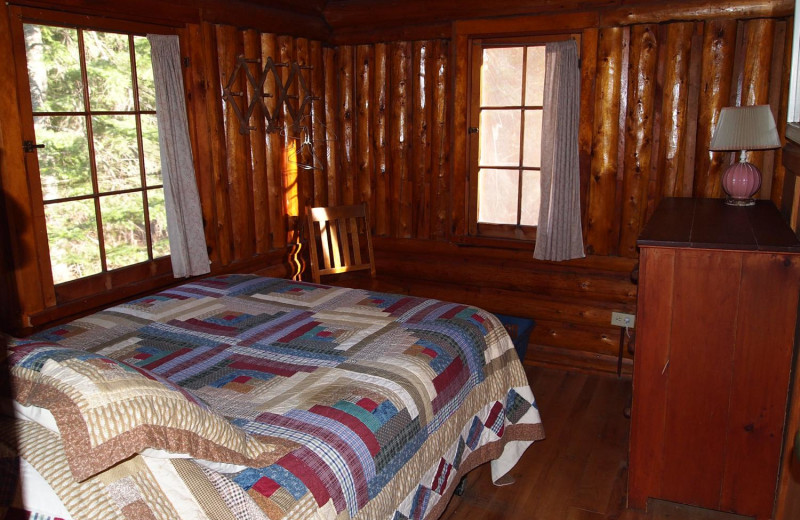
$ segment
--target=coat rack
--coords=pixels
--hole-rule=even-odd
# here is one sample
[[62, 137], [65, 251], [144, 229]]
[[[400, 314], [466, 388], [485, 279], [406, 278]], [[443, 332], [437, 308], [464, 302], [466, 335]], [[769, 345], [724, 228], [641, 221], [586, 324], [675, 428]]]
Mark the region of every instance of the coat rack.
[[[301, 66], [298, 62], [286, 63], [276, 63], [269, 56], [258, 78], [253, 75], [248, 64], [261, 62], [261, 59], [248, 59], [243, 55], [238, 55], [235, 66], [227, 83], [223, 88], [223, 99], [232, 106], [234, 112], [239, 122], [239, 132], [244, 135], [257, 128], [249, 124], [256, 106], [260, 106], [266, 121], [266, 132], [271, 133], [280, 130], [281, 109], [285, 111], [292, 119], [292, 133], [298, 135], [300, 131], [300, 121], [311, 102], [320, 98], [313, 96], [302, 74], [302, 70], [310, 70], [311, 66]], [[247, 107], [243, 110], [237, 102], [237, 98], [245, 99], [245, 92], [231, 90], [242, 70], [249, 85], [253, 88], [254, 94]], [[274, 79], [278, 90], [274, 93], [264, 92], [264, 85], [271, 74]], [[277, 97], [274, 113], [270, 113], [264, 101], [267, 97]], [[285, 83], [282, 82], [279, 69], [289, 67], [289, 74]], [[301, 100], [296, 110], [287, 100], [296, 99]], [[288, 92], [296, 84], [300, 92], [295, 96]]]

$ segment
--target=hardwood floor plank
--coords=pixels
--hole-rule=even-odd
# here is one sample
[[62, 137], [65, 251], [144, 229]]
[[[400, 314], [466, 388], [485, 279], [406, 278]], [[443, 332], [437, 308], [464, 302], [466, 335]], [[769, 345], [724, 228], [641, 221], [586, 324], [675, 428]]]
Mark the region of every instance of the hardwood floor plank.
[[[624, 480], [627, 468], [627, 458], [629, 422], [619, 418], [624, 417], [622, 408], [616, 409], [618, 403], [625, 401], [630, 393], [630, 386], [613, 379], [602, 380], [602, 391], [598, 392], [598, 400], [594, 404], [595, 413], [602, 413], [605, 417], [598, 434], [597, 442], [587, 441], [592, 444], [589, 456], [571, 502], [572, 507], [608, 514], [618, 507], [618, 503], [611, 503], [612, 496], [620, 478]], [[598, 474], [605, 477], [598, 479]]]
[[604, 520], [604, 516], [601, 514], [594, 511], [587, 511], [587, 510], [574, 507], [569, 507], [567, 513], [565, 520]]
[[603, 419], [592, 406], [596, 402], [599, 379], [586, 376], [586, 380], [568, 416], [567, 423], [557, 442], [553, 444], [553, 462], [548, 465], [547, 471], [541, 474], [534, 485], [538, 491], [547, 487], [550, 491], [531, 504], [526, 504], [524, 508], [536, 518], [565, 518], [577, 484], [580, 481], [593, 444], [592, 440]]
[[492, 484], [490, 467], [487, 463], [468, 474], [465, 495], [453, 498], [442, 516], [442, 520], [695, 520], [738, 520], [742, 518], [711, 511], [674, 504], [652, 501], [649, 512], [626, 510], [628, 440], [630, 423], [622, 414], [630, 396], [631, 382], [610, 376], [566, 372], [543, 367], [526, 367], [526, 372], [536, 397], [547, 437], [531, 446], [509, 474], [516, 480], [513, 484], [499, 487]]

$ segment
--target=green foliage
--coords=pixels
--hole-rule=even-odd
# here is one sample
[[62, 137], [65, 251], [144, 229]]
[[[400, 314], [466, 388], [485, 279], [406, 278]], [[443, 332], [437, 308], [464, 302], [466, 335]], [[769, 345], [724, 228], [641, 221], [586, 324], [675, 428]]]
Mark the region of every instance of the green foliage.
[[[37, 141], [46, 146], [39, 154], [39, 166], [46, 209], [47, 225], [54, 279], [58, 283], [100, 272], [101, 232], [108, 270], [148, 260], [148, 234], [152, 234], [153, 256], [169, 255], [163, 189], [147, 190], [147, 201], [142, 192], [122, 193], [118, 191], [161, 185], [160, 162], [157, 126], [153, 115], [143, 114], [137, 120], [133, 79], [135, 75], [139, 91], [140, 110], [155, 110], [154, 89], [149, 43], [144, 37], [133, 37], [133, 52], [136, 68], [132, 67], [130, 41], [128, 35], [30, 24], [24, 28]], [[81, 66], [81, 40], [88, 84], [88, 100], [84, 99]], [[99, 219], [93, 198], [66, 201], [61, 199], [99, 195]], [[92, 164], [97, 172], [97, 192], [91, 180]], [[142, 136], [142, 153], [136, 136], [140, 131]], [[145, 206], [149, 211], [149, 222], [145, 222]], [[91, 110], [91, 117], [84, 110], [87, 105]], [[140, 157], [144, 157], [146, 165], [140, 165]], [[95, 151], [93, 165], [90, 150]], [[143, 182], [142, 167], [146, 169]]]

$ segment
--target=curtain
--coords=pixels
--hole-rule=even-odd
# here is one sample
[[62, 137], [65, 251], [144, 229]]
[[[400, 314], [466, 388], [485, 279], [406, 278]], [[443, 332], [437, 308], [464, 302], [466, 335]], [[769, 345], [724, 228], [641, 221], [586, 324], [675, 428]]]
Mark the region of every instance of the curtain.
[[173, 273], [176, 278], [200, 275], [210, 272], [210, 265], [204, 233], [200, 200], [196, 182], [191, 148], [188, 132], [188, 125], [180, 61], [179, 39], [174, 35], [147, 35], [150, 44], [156, 95], [156, 108], [169, 240]]
[[546, 67], [544, 89], [544, 101], [541, 154], [541, 202], [534, 255], [536, 259], [559, 261], [584, 257], [580, 212], [580, 187], [578, 137], [580, 97], [580, 75], [576, 41], [570, 40], [546, 43]]

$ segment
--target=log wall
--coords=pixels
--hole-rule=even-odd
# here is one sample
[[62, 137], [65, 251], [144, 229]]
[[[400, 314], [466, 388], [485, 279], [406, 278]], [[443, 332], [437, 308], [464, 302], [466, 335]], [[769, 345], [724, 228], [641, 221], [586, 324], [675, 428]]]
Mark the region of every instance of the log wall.
[[[636, 289], [629, 276], [637, 261], [636, 238], [660, 199], [667, 196], [719, 197], [719, 177], [733, 155], [706, 151], [721, 108], [733, 104], [770, 103], [784, 135], [791, 41], [791, 4], [781, 0], [772, 8], [740, 1], [732, 10], [641, 8], [457, 22], [449, 38], [409, 29], [416, 38], [382, 42], [378, 33], [332, 47], [315, 28], [307, 37], [248, 29], [214, 20], [190, 20], [181, 28], [189, 118], [207, 239], [214, 272], [246, 270], [287, 277], [293, 271], [286, 254], [302, 231], [298, 216], [306, 206], [369, 201], [379, 272], [390, 289], [478, 304], [492, 311], [527, 316], [537, 320], [527, 361], [596, 370], [615, 370], [620, 330], [610, 326], [611, 311], [634, 312]], [[533, 261], [532, 245], [467, 237], [466, 129], [463, 120], [468, 101], [466, 58], [470, 35], [547, 34], [554, 31], [580, 34], [582, 71], [580, 136], [581, 193], [586, 259], [561, 263]], [[266, 110], [283, 114], [280, 131], [268, 133], [259, 107], [255, 109], [251, 130], [242, 135], [232, 105], [221, 98], [240, 55], [261, 61], [247, 65], [255, 75], [269, 58], [278, 63], [297, 62], [311, 67], [301, 73], [314, 96], [302, 118], [311, 143], [301, 152], [310, 169], [298, 168], [292, 149], [300, 143], [291, 130], [291, 117], [274, 97], [265, 99]], [[784, 171], [779, 150], [749, 154], [765, 175], [760, 195], [784, 207]], [[231, 85], [243, 95], [233, 100], [245, 108], [256, 93], [242, 74]], [[296, 110], [302, 100], [295, 97], [288, 100]], [[280, 69], [280, 81], [286, 81], [288, 69]]]
[[[207, 217], [218, 225], [207, 229], [214, 260], [224, 264], [247, 259], [255, 251], [280, 247], [292, 238], [293, 217], [304, 206], [369, 201], [380, 272], [393, 288], [417, 294], [468, 301], [495, 311], [530, 316], [538, 321], [529, 361], [578, 366], [591, 369], [614, 369], [620, 330], [610, 326], [611, 311], [634, 312], [636, 290], [629, 277], [637, 258], [636, 238], [660, 199], [671, 196], [720, 197], [719, 177], [733, 155], [706, 151], [721, 108], [732, 104], [770, 103], [779, 121], [784, 120], [788, 18], [711, 18], [706, 20], [623, 24], [575, 29], [581, 36], [582, 80], [581, 158], [587, 259], [559, 264], [532, 261], [529, 247], [505, 242], [482, 242], [464, 235], [467, 208], [463, 198], [467, 179], [458, 159], [451, 170], [452, 156], [464, 153], [463, 129], [448, 121], [466, 110], [459, 39], [400, 41], [326, 47], [317, 42], [278, 36], [252, 33], [210, 23], [195, 29], [203, 38], [189, 37], [191, 55], [209, 55], [206, 63], [220, 83], [226, 81], [237, 49], [248, 48], [248, 39], [261, 40], [260, 55], [323, 65], [310, 71], [315, 86], [323, 88], [314, 117], [314, 151], [321, 170], [297, 171], [296, 185], [286, 172], [274, 173], [287, 164], [263, 158], [264, 141], [277, 157], [285, 156], [287, 141], [258, 128], [243, 138], [224, 112], [209, 133], [216, 158], [201, 177], [213, 180], [215, 214]], [[784, 170], [777, 150], [750, 154], [765, 174], [760, 197], [770, 198], [781, 207]], [[208, 73], [193, 69], [196, 91]], [[207, 111], [218, 106], [211, 96]]]
[[[190, 65], [186, 69], [189, 109], [208, 243], [213, 264], [224, 266], [251, 259], [258, 254], [286, 246], [292, 240], [298, 214], [307, 206], [370, 202], [374, 234], [394, 238], [447, 239], [450, 131], [447, 125], [450, 84], [450, 48], [447, 39], [327, 47], [317, 41], [239, 29], [227, 25], [201, 24], [188, 27], [183, 40]], [[228, 85], [239, 55], [265, 63], [269, 58], [278, 63], [316, 64], [306, 71], [315, 99], [304, 115], [314, 155], [305, 150], [314, 170], [296, 166], [291, 150], [300, 142], [291, 130], [292, 117], [284, 112], [278, 132], [268, 132], [260, 108], [256, 107], [250, 120], [254, 128], [242, 136], [232, 103], [239, 103], [240, 112], [245, 112], [255, 93], [243, 73], [236, 75], [229, 90], [246, 94], [228, 103], [222, 99], [222, 87]], [[268, 111], [282, 110], [271, 96], [265, 100]], [[264, 91], [274, 91], [274, 79], [269, 77]], [[250, 72], [258, 78], [260, 64], [252, 63]]]

